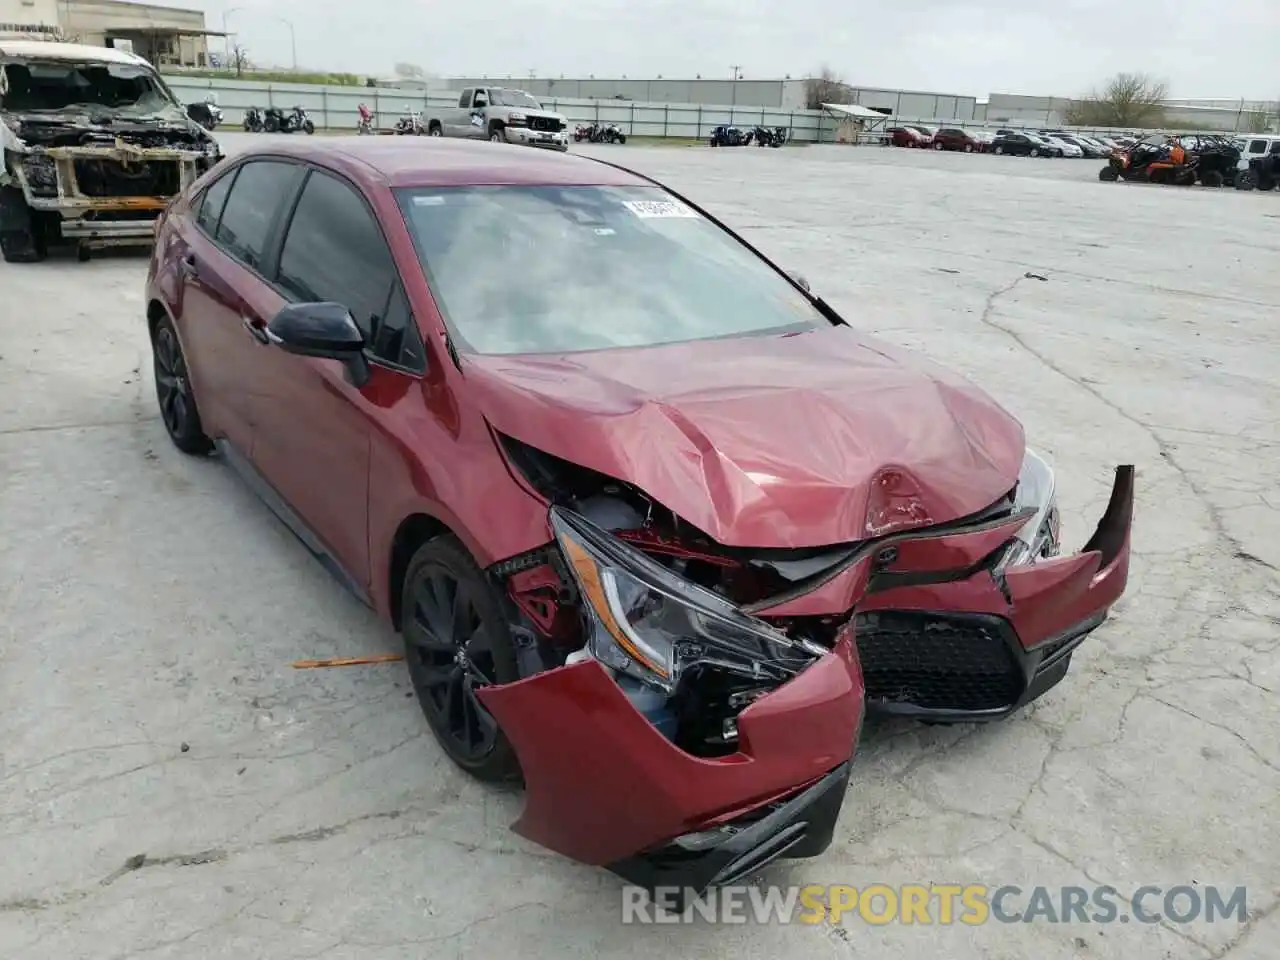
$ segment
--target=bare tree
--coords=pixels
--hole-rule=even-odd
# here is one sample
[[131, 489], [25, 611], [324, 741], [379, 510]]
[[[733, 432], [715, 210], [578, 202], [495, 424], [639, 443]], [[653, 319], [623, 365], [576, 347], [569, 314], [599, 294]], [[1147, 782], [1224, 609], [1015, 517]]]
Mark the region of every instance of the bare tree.
[[237, 77], [242, 76], [245, 70], [251, 69], [251, 64], [249, 60], [247, 48], [238, 42], [232, 45], [231, 56], [231, 64], [235, 71]]
[[425, 74], [424, 68], [419, 65], [411, 63], [401, 62], [395, 64], [394, 69], [395, 76], [408, 79], [422, 79]]
[[1065, 110], [1066, 121], [1073, 125], [1130, 128], [1150, 128], [1163, 126], [1165, 122], [1165, 107], [1163, 102], [1167, 96], [1167, 84], [1143, 73], [1119, 73], [1109, 79], [1100, 91], [1095, 90], [1081, 100], [1075, 101]]
[[806, 79], [805, 96], [807, 110], [819, 110], [823, 103], [850, 103], [853, 98], [853, 91], [834, 70], [824, 64], [817, 76]]

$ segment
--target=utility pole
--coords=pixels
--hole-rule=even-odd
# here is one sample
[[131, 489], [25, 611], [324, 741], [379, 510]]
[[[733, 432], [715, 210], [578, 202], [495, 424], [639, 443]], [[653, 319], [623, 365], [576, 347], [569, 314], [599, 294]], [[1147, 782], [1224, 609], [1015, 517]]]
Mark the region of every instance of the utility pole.
[[737, 82], [741, 77], [741, 65], [731, 65], [732, 76], [731, 93], [731, 107], [736, 105], [736, 88]]
[[289, 29], [291, 40], [292, 64], [293, 72], [297, 73], [298, 67], [296, 44], [296, 36], [294, 24], [291, 21], [284, 18], [276, 17], [279, 21], [286, 25]]

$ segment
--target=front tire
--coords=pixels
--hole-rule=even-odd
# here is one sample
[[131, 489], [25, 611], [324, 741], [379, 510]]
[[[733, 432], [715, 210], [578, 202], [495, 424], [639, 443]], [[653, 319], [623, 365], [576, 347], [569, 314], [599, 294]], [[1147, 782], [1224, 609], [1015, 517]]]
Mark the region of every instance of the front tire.
[[190, 455], [203, 455], [210, 451], [213, 445], [204, 432], [195, 398], [191, 388], [186, 361], [172, 321], [165, 315], [156, 324], [152, 338], [154, 376], [161, 419], [171, 440], [179, 450]]
[[1004, 155], [1004, 149], [1001, 145], [994, 148], [994, 153], [997, 155]]
[[312, 135], [315, 133], [315, 127], [314, 122], [309, 119], [303, 123], [303, 129], [307, 135]]
[[279, 132], [280, 128], [279, 120], [274, 116], [269, 116], [265, 118], [263, 126], [264, 130], [269, 133], [274, 133]]
[[503, 129], [499, 127], [495, 127], [491, 129], [489, 137], [490, 142], [505, 143], [506, 139]]
[[1256, 184], [1253, 176], [1250, 171], [1241, 171], [1236, 176], [1234, 182], [1234, 188], [1239, 191], [1254, 191]]
[[1117, 180], [1119, 176], [1118, 172], [1113, 166], [1109, 165], [1102, 168], [1099, 172], [1099, 180], [1105, 182], [1113, 182]]
[[933, 143], [933, 150], [940, 151], [944, 149], [943, 143], [938, 142]]
[[1202, 175], [1201, 182], [1203, 186], [1213, 188], [1219, 188], [1223, 186], [1224, 182], [1224, 178], [1222, 173], [1216, 170], [1206, 172]]
[[423, 713], [441, 747], [455, 764], [482, 781], [495, 782], [518, 780], [521, 772], [513, 748], [474, 691], [483, 685], [509, 683], [520, 678], [502, 597], [495, 591], [468, 552], [456, 538], [444, 535], [422, 545], [409, 563], [402, 590], [401, 626], [410, 678]]
[[1030, 152], [1030, 156], [1037, 158], [1041, 156], [1041, 151], [1037, 148], [1032, 148]]

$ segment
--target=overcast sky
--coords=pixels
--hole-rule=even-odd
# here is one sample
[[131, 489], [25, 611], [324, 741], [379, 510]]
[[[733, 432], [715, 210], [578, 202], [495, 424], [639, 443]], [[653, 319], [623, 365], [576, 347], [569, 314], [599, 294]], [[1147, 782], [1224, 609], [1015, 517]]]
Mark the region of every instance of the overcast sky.
[[439, 76], [480, 74], [538, 76], [729, 77], [736, 63], [746, 79], [806, 75], [828, 64], [849, 83], [978, 95], [994, 92], [1052, 95], [1081, 95], [1116, 71], [1145, 71], [1168, 79], [1172, 96], [1280, 98], [1280, 0], [925, 0], [893, 0], [862, 3], [833, 0], [487, 0], [445, 3], [395, 0], [159, 0], [174, 6], [203, 6], [210, 29], [221, 29], [222, 11], [236, 7], [227, 20], [255, 62], [288, 65], [291, 56], [289, 30], [278, 18], [294, 22], [300, 66], [388, 75], [396, 62], [412, 62]]

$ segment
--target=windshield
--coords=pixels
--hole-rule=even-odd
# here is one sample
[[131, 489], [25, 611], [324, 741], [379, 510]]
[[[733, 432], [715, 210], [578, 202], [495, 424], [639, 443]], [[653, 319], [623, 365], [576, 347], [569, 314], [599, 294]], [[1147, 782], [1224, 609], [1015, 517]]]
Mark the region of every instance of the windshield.
[[23, 61], [3, 64], [5, 84], [0, 85], [0, 107], [17, 112], [60, 111], [72, 108], [98, 108], [143, 116], [176, 106], [156, 75], [144, 67], [128, 64], [74, 64], [61, 61]]
[[541, 109], [541, 104], [529, 94], [522, 91], [500, 88], [491, 89], [492, 102], [496, 105], [512, 107], [521, 107], [533, 109]]
[[398, 198], [435, 297], [459, 349], [484, 354], [563, 353], [717, 338], [825, 325], [825, 320], [802, 293], [730, 234], [657, 187], [464, 187], [397, 190]]

